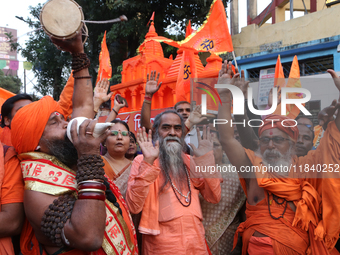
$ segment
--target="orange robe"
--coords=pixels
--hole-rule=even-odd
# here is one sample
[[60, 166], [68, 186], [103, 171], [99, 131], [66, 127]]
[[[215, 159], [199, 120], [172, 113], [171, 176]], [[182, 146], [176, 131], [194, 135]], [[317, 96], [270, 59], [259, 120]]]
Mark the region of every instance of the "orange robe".
[[[210, 178], [202, 179], [191, 178], [191, 204], [187, 207], [182, 206], [176, 197], [169, 183], [160, 193], [160, 188], [164, 182], [163, 176], [160, 171], [158, 158], [152, 166], [143, 160], [143, 154], [135, 158], [131, 170], [126, 197], [126, 201], [131, 212], [135, 214], [142, 212], [139, 230], [143, 235], [142, 247], [144, 255], [151, 254], [184, 254], [208, 254], [208, 249], [205, 240], [205, 234], [202, 222], [202, 214], [200, 206], [199, 197], [200, 192], [207, 201], [214, 203], [218, 203], [221, 196], [220, 178]], [[210, 152], [205, 155], [195, 159], [195, 163], [200, 166], [211, 165], [215, 165], [214, 160], [213, 153]], [[185, 155], [185, 164], [189, 167], [194, 167], [190, 161], [190, 156]], [[183, 194], [187, 194], [188, 190], [184, 190]], [[184, 199], [180, 200], [185, 204]]]
[[11, 139], [11, 131], [9, 127], [5, 126], [4, 128], [1, 128], [0, 140], [1, 142], [2, 143], [9, 146], [12, 146]]
[[[76, 176], [75, 172], [65, 166], [54, 157], [43, 153], [32, 152], [18, 155], [21, 161], [21, 168], [24, 169], [22, 173], [25, 183], [25, 189], [32, 190], [50, 195], [59, 196], [64, 194], [75, 193], [77, 190]], [[108, 180], [110, 185], [110, 189], [116, 198], [122, 211], [122, 216], [117, 209], [112, 203], [107, 200], [105, 201], [106, 209], [106, 226], [102, 248], [94, 252], [87, 252], [74, 249], [60, 254], [67, 255], [95, 255], [118, 254], [125, 254], [138, 255], [137, 241], [134, 227], [126, 204], [118, 188], [112, 181]], [[35, 236], [33, 229], [29, 222], [26, 220], [22, 233], [20, 242], [21, 250], [24, 255], [40, 255], [39, 243]], [[57, 172], [58, 178], [50, 178], [48, 173], [52, 172]], [[37, 164], [41, 167], [41, 171], [35, 172]], [[44, 251], [43, 255], [47, 255]]]
[[[9, 204], [14, 203], [23, 203], [24, 186], [20, 166], [15, 156], [16, 154], [13, 147], [9, 148], [6, 153], [5, 160], [2, 154], [4, 154], [2, 144], [0, 147], [0, 199], [1, 205]], [[0, 255], [14, 255], [14, 252], [11, 237], [4, 237], [0, 239]]]
[[[306, 156], [293, 159], [292, 167], [290, 178], [280, 178], [273, 174], [263, 173], [256, 173], [257, 181], [258, 185], [270, 194], [274, 194], [281, 198], [294, 202], [296, 209], [295, 214], [288, 205], [283, 219], [275, 220], [269, 215], [268, 202], [268, 197], [254, 206], [247, 204], [247, 211], [246, 209], [247, 220], [239, 226], [238, 231], [243, 237], [243, 250], [242, 254], [246, 254], [249, 240], [255, 231], [259, 232], [272, 238], [273, 247], [275, 254], [311, 254], [319, 254], [338, 253], [333, 248], [339, 236], [340, 228], [339, 224], [340, 206], [337, 202], [339, 194], [339, 179], [323, 178], [320, 177], [326, 177], [315, 171], [304, 172], [301, 168], [316, 169], [317, 165], [330, 164], [340, 164], [340, 133], [334, 122], [330, 122], [323, 139], [317, 149], [309, 152]], [[245, 149], [247, 155], [253, 166], [262, 166], [262, 159], [256, 155], [252, 150]], [[283, 213], [283, 205], [279, 205], [272, 201], [270, 196], [269, 201], [272, 214], [277, 217]], [[247, 196], [245, 179], [240, 179], [242, 186]], [[339, 174], [331, 176], [327, 177], [340, 177]]]

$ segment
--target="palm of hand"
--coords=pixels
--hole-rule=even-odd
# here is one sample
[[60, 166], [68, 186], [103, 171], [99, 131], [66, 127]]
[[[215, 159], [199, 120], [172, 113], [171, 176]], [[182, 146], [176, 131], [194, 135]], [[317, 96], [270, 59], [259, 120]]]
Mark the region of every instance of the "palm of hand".
[[144, 156], [144, 157], [149, 158], [157, 158], [159, 154], [159, 148], [155, 147], [149, 140], [149, 142], [145, 141], [147, 142], [139, 142], [139, 145], [141, 149]]
[[110, 95], [108, 94], [107, 93], [103, 88], [99, 88], [97, 85], [95, 88], [94, 95], [94, 97], [100, 99], [104, 102], [108, 101], [110, 99]]
[[149, 94], [153, 94], [158, 91], [159, 87], [158, 88], [157, 83], [155, 80], [151, 80], [146, 83], [145, 92]]
[[194, 151], [195, 156], [198, 157], [202, 156], [209, 152], [209, 151], [213, 150], [213, 142], [206, 139], [204, 139], [200, 141], [199, 142], [198, 148]]
[[241, 89], [241, 91], [245, 94], [247, 91], [248, 86], [249, 82], [247, 81], [241, 80], [237, 80], [239, 81], [235, 81], [235, 86], [236, 86]]
[[189, 121], [194, 124], [198, 124], [201, 120], [202, 116], [200, 112], [196, 111], [193, 111], [189, 116]]

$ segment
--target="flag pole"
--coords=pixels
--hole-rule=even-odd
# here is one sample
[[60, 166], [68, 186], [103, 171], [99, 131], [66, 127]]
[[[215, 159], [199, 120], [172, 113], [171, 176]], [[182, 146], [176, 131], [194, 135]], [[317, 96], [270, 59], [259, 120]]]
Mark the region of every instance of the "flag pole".
[[238, 70], [238, 67], [235, 54], [233, 50], [232, 52], [233, 58], [235, 62], [235, 66]]

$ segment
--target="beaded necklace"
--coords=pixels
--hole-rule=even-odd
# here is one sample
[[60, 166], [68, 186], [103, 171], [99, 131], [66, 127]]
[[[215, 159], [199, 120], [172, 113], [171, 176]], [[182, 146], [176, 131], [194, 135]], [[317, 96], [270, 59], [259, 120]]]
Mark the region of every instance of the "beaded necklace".
[[[186, 196], [182, 194], [182, 192], [178, 189], [177, 188], [173, 183], [169, 175], [166, 172], [167, 177], [170, 182], [172, 188], [176, 197], [181, 204], [182, 206], [186, 207], [190, 206], [191, 202], [191, 184], [189, 176], [186, 165], [184, 165], [186, 174], [187, 175], [188, 185], [189, 191]], [[181, 195], [181, 196], [185, 198], [185, 202], [188, 203], [187, 205], [183, 204], [179, 197], [178, 196], [177, 194], [178, 193]], [[176, 194], [176, 190], [177, 192]]]

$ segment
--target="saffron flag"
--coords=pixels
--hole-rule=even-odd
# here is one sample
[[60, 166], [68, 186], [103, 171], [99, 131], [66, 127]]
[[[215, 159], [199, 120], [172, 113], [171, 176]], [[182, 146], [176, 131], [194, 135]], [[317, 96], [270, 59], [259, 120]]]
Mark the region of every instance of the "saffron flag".
[[186, 35], [185, 36], [186, 38], [194, 32], [194, 31], [191, 26], [191, 21], [190, 19], [186, 27]]
[[[282, 87], [290, 87], [301, 88], [300, 75], [300, 71], [297, 56], [295, 55], [292, 63], [290, 72], [287, 84], [285, 84], [284, 76], [282, 66], [280, 60], [280, 55], [278, 58], [277, 65], [276, 63], [275, 73], [274, 86], [275, 86], [279, 87], [278, 92], [279, 92]], [[286, 106], [286, 116], [290, 118], [290, 119], [294, 119], [299, 115], [300, 111], [300, 110], [296, 105], [288, 104]], [[286, 95], [282, 95], [290, 99], [298, 99], [303, 97], [303, 95], [298, 93], [289, 93]], [[280, 103], [273, 114], [276, 114], [281, 115], [281, 103]], [[281, 101], [281, 96], [279, 93], [278, 97], [278, 101]]]
[[280, 91], [280, 88], [285, 86], [284, 74], [283, 69], [281, 62], [280, 55], [279, 55], [277, 59], [277, 62], [275, 68], [274, 83], [274, 87], [280, 87], [279, 89]]
[[[288, 80], [286, 87], [299, 88], [301, 88], [300, 74], [300, 70], [298, 60], [296, 55], [295, 55], [292, 63]], [[293, 105], [287, 105], [287, 117], [294, 119], [299, 115], [300, 111], [300, 110], [295, 104]], [[303, 94], [299, 93], [289, 93], [287, 98], [294, 99], [298, 99], [303, 98]]]
[[154, 21], [155, 12], [153, 12], [151, 17], [148, 23], [147, 22], [147, 26], [149, 26], [150, 22]]
[[181, 62], [177, 79], [176, 88], [176, 100], [177, 102], [182, 101], [190, 101], [190, 78], [197, 78], [197, 72], [194, 55], [194, 51], [186, 50], [184, 50], [182, 54]]
[[139, 47], [138, 51], [142, 52], [145, 46], [145, 43], [152, 40], [160, 42], [163, 42], [175, 47], [185, 49], [196, 50], [202, 52], [212, 52], [216, 54], [222, 54], [228, 52], [233, 52], [233, 47], [231, 37], [228, 27], [225, 9], [222, 0], [213, 0], [211, 7], [206, 19], [201, 27], [195, 32], [190, 35], [182, 41], [178, 42], [172, 40], [165, 37], [159, 36], [146, 39]]
[[281, 62], [280, 55], [278, 55], [278, 56], [275, 68], [274, 81], [274, 87], [278, 87], [278, 91], [277, 89], [278, 95], [277, 94], [278, 100], [278, 104], [276, 109], [274, 113], [272, 114], [281, 115], [281, 103], [279, 103], [281, 100], [281, 94], [278, 92], [280, 92], [282, 87], [285, 87], [285, 79], [283, 69]]
[[112, 69], [110, 59], [110, 57], [106, 42], [106, 30], [101, 44], [101, 51], [99, 57], [99, 66], [96, 84], [100, 81], [99, 80], [103, 79], [105, 78], [110, 79], [112, 75]]

